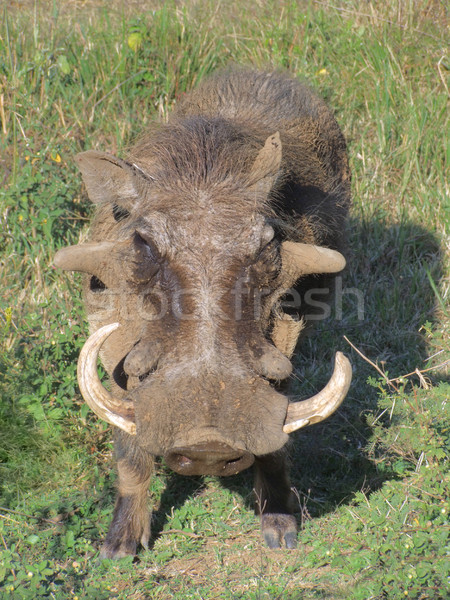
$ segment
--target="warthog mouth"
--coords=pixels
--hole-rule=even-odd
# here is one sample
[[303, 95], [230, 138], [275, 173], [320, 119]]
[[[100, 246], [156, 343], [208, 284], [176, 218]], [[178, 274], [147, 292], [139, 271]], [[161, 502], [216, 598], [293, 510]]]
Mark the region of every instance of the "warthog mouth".
[[[100, 418], [132, 435], [136, 435], [136, 426], [134, 404], [128, 400], [119, 399], [104, 388], [98, 376], [97, 369], [97, 361], [100, 348], [109, 335], [119, 327], [120, 323], [112, 323], [99, 329], [89, 337], [82, 349], [78, 363], [78, 379], [81, 393], [89, 406]], [[327, 385], [316, 395], [306, 400], [289, 403], [283, 429], [284, 433], [289, 434], [303, 427], [317, 423], [327, 418], [340, 406], [348, 391], [352, 376], [352, 370], [350, 362], [340, 351], [335, 354], [335, 364], [333, 373]], [[183, 460], [174, 459], [175, 464], [178, 460], [178, 468], [195, 469], [199, 459], [196, 454], [193, 458], [183, 452], [174, 450], [175, 454], [187, 458], [192, 462], [184, 461], [186, 465], [182, 467]], [[237, 459], [230, 457], [231, 462]], [[249, 461], [247, 456], [243, 461]]]

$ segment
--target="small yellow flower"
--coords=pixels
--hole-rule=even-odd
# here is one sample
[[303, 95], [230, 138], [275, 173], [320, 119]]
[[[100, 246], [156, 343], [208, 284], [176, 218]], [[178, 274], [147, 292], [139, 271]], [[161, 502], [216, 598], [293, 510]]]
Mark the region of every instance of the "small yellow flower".
[[23, 215], [20, 214], [18, 217], [19, 222], [22, 222], [24, 218]]
[[59, 153], [54, 153], [52, 152], [51, 154], [51, 158], [54, 162], [59, 163], [62, 161], [61, 156], [60, 157]]
[[323, 76], [325, 76], [329, 74], [326, 68], [323, 68], [319, 70], [317, 74]]
[[129, 47], [135, 52], [139, 49], [142, 44], [143, 39], [141, 34], [137, 32], [134, 32], [129, 35], [127, 42]]

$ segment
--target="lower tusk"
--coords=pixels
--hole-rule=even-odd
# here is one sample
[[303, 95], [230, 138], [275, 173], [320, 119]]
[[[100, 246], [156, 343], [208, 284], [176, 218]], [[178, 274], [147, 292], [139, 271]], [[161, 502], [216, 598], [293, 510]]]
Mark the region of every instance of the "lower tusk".
[[85, 401], [97, 416], [109, 423], [116, 426], [132, 435], [136, 435], [136, 426], [134, 420], [134, 406], [130, 403], [116, 398], [104, 388], [98, 376], [97, 369], [97, 363], [99, 351], [106, 338], [119, 327], [120, 323], [114, 323], [102, 327], [89, 337], [82, 349], [79, 356], [77, 373], [80, 390]]
[[317, 423], [329, 417], [340, 405], [347, 394], [352, 378], [352, 370], [350, 362], [342, 352], [337, 352], [335, 358], [335, 365], [332, 377], [323, 390], [314, 396], [306, 400], [289, 404], [285, 424], [282, 431], [289, 434], [303, 427]]
[[289, 423], [288, 425], [284, 425], [283, 430], [283, 432], [289, 434], [299, 429], [309, 425], [310, 423], [309, 419], [300, 419]]

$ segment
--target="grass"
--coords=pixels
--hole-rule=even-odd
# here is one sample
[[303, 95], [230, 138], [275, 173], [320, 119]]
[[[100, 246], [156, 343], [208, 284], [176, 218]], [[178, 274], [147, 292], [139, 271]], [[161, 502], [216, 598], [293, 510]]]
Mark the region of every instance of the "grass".
[[[1, 220], [0, 379], [0, 598], [157, 599], [384, 599], [449, 597], [448, 575], [449, 325], [448, 199], [445, 176], [448, 85], [443, 3], [432, 1], [376, 3], [336, 2], [222, 2], [134, 3], [131, 9], [120, 3], [41, 2], [12, 3], [2, 9], [0, 32], [0, 216]], [[98, 547], [111, 518], [115, 483], [109, 429], [89, 413], [76, 386], [75, 362], [86, 335], [78, 277], [54, 272], [50, 264], [56, 250], [83, 237], [91, 213], [72, 156], [83, 149], [102, 149], [119, 155], [152, 118], [165, 118], [176, 99], [214, 69], [231, 62], [287, 68], [310, 81], [333, 108], [349, 142], [354, 203], [349, 224], [349, 265], [333, 315], [305, 338], [298, 350], [292, 392], [300, 398], [323, 386], [335, 348], [351, 355], [355, 377], [347, 400], [336, 416], [295, 436], [292, 446], [292, 480], [297, 492], [301, 530], [297, 552], [271, 551], [262, 545], [252, 507], [251, 478], [245, 473], [229, 480], [176, 478], [160, 463], [149, 490], [155, 510], [151, 551], [115, 563], [98, 561]]]

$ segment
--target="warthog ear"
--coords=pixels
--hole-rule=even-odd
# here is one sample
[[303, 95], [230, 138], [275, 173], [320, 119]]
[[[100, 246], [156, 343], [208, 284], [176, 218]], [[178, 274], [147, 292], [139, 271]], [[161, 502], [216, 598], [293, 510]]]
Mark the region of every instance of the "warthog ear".
[[75, 159], [82, 175], [91, 201], [95, 204], [110, 202], [128, 208], [132, 207], [141, 194], [144, 185], [151, 181], [152, 177], [148, 176], [137, 166], [108, 154], [94, 151], [89, 151], [78, 154]]
[[259, 152], [248, 175], [248, 187], [254, 187], [259, 190], [269, 193], [275, 178], [280, 168], [282, 156], [282, 146], [279, 132], [268, 137], [263, 148]]

